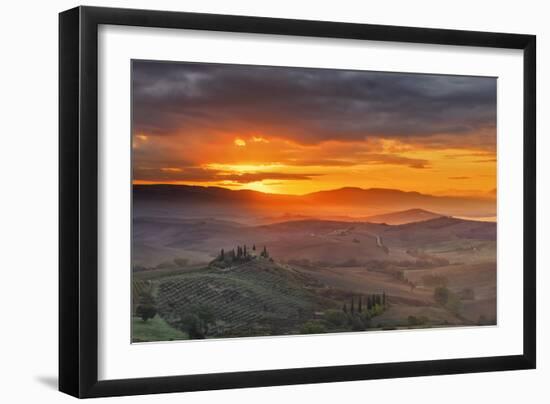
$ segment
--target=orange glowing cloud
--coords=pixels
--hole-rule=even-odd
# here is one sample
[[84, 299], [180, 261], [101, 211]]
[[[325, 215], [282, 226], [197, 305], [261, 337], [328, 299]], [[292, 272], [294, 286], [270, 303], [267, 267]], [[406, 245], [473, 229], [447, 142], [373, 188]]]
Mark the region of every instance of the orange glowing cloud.
[[239, 67], [230, 65], [162, 64], [145, 62], [134, 66], [134, 118], [133, 154], [135, 183], [163, 183], [224, 186], [233, 189], [251, 189], [284, 194], [300, 194], [343, 187], [390, 188], [440, 195], [476, 195], [487, 198], [496, 187], [496, 83], [494, 79], [363, 72], [344, 72], [339, 70]]

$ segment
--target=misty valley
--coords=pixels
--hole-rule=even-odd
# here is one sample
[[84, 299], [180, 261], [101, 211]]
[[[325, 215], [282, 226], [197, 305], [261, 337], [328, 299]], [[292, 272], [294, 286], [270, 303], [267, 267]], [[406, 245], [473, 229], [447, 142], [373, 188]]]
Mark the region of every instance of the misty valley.
[[458, 218], [473, 216], [474, 211], [489, 216], [493, 201], [466, 199], [458, 201], [447, 198], [392, 190], [343, 189], [301, 196], [275, 195], [249, 191], [233, 191], [221, 188], [171, 185], [134, 185], [133, 198], [132, 338], [134, 342], [324, 333], [482, 325], [496, 325], [496, 223]]

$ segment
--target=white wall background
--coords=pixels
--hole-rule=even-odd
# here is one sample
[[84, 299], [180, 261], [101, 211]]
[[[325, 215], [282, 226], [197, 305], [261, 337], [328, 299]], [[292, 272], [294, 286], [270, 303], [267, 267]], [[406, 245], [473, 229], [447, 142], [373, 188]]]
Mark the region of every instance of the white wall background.
[[[2, 10], [0, 80], [1, 117], [0, 122], [0, 240], [0, 400], [7, 403], [31, 402], [52, 403], [70, 402], [71, 398], [56, 391], [57, 377], [57, 29], [57, 13], [79, 3], [62, 0], [55, 3], [34, 1], [6, 2]], [[550, 129], [550, 119], [544, 113], [550, 109], [550, 77], [543, 72], [550, 72], [550, 37], [549, 12], [544, 1], [526, 0], [516, 2], [463, 0], [459, 2], [391, 0], [375, 2], [344, 0], [330, 2], [285, 0], [267, 2], [248, 0], [129, 1], [90, 1], [88, 5], [143, 8], [281, 17], [444, 28], [529, 33], [538, 35], [538, 264], [539, 347], [538, 370], [327, 384], [119, 398], [109, 399], [110, 402], [144, 403], [175, 403], [184, 400], [188, 403], [261, 403], [300, 402], [332, 403], [344, 400], [379, 402], [465, 403], [472, 402], [546, 402], [550, 396], [545, 384], [550, 378], [550, 322], [546, 311], [550, 308], [550, 275], [545, 269], [550, 263], [550, 218], [546, 208], [550, 202], [550, 191], [545, 173], [550, 171], [550, 162], [542, 152], [550, 147], [550, 139], [544, 136]]]

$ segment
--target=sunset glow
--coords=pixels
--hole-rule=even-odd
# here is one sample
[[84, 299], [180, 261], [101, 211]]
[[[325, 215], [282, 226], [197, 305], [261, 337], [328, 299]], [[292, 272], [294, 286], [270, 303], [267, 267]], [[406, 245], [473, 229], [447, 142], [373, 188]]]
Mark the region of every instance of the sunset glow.
[[373, 331], [427, 328], [497, 325], [497, 227], [496, 78], [432, 74], [417, 74], [177, 62], [133, 61], [132, 66], [132, 231], [133, 297], [132, 342], [142, 342], [181, 339], [224, 338]]
[[141, 62], [134, 64], [134, 184], [183, 184], [254, 190], [269, 193], [298, 195], [344, 187], [389, 188], [430, 194], [494, 198], [496, 187], [496, 99], [495, 80], [474, 77], [436, 76], [241, 66]]

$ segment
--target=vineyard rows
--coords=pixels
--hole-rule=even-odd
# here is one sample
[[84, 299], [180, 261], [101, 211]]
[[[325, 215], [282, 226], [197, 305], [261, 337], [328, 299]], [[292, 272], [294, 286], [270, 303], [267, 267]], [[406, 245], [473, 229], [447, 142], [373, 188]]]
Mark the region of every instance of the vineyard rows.
[[214, 314], [219, 332], [231, 332], [238, 328], [270, 325], [290, 329], [311, 316], [315, 306], [315, 296], [304, 289], [303, 280], [300, 275], [278, 267], [271, 263], [256, 263], [242, 265], [230, 271], [206, 270], [202, 273], [195, 273], [163, 280], [159, 283], [157, 291], [158, 310], [167, 321], [175, 326], [184, 314], [191, 313], [199, 307], [208, 307]]

